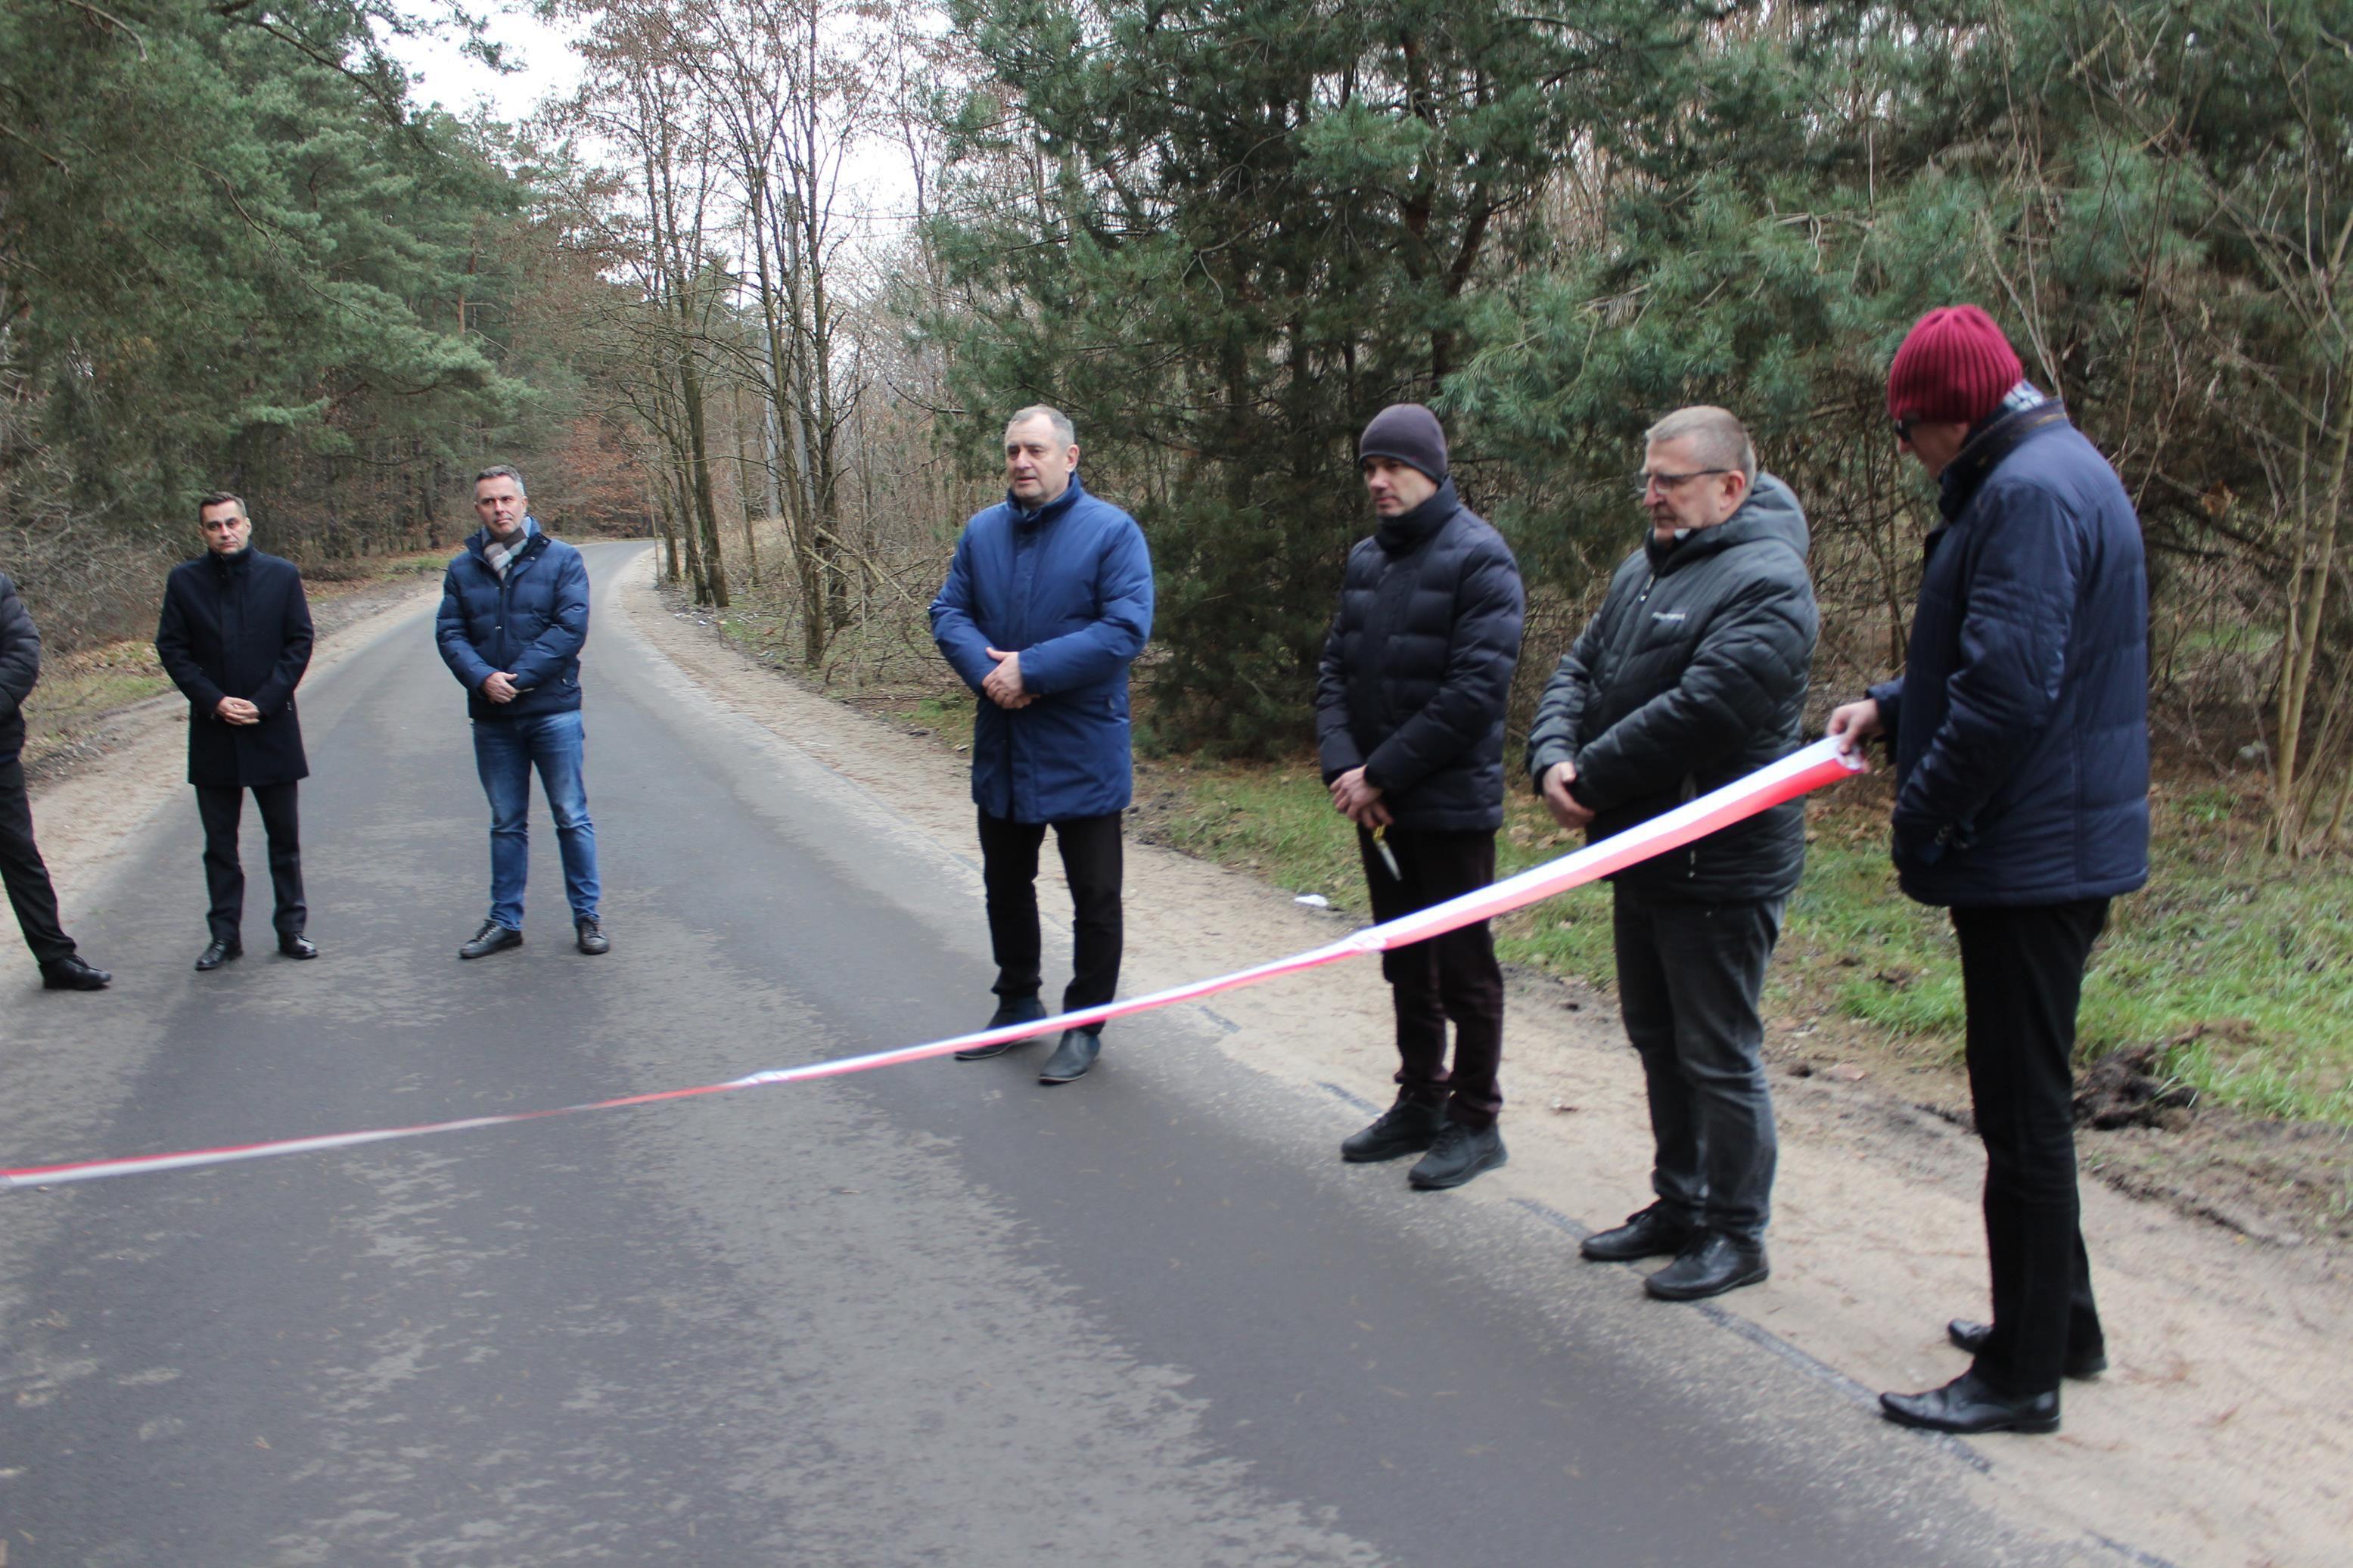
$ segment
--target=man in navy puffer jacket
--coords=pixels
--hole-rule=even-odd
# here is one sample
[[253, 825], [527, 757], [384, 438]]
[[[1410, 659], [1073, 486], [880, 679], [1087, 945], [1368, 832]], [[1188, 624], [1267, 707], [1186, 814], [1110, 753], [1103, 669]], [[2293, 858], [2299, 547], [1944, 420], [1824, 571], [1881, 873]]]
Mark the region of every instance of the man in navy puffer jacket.
[[[1339, 605], [1321, 661], [1316, 697], [1320, 762], [1335, 808], [1356, 824], [1375, 920], [1385, 922], [1492, 883], [1503, 813], [1504, 714], [1523, 633], [1524, 589], [1514, 558], [1497, 531], [1461, 502], [1451, 477], [1444, 430], [1426, 406], [1404, 403], [1377, 414], [1359, 439], [1359, 468], [1378, 524], [1348, 555]], [[1498, 1128], [1504, 991], [1489, 926], [1483, 921], [1384, 953], [1382, 969], [1393, 990], [1399, 1093], [1390, 1110], [1342, 1144], [1344, 1161], [1372, 1163], [1427, 1151], [1408, 1174], [1415, 1188], [1453, 1188], [1507, 1159]], [[1455, 1025], [1451, 1069], [1446, 1033]]]
[[[1042, 405], [1018, 411], [1005, 431], [1008, 499], [968, 520], [930, 617], [942, 654], [978, 696], [971, 771], [999, 1005], [989, 1028], [1041, 1019], [1041, 939], [1034, 879], [1045, 831], [1052, 826], [1074, 903], [1074, 963], [1064, 1011], [1102, 1005], [1114, 997], [1123, 947], [1121, 819], [1133, 794], [1128, 669], [1149, 638], [1155, 598], [1150, 558], [1141, 530], [1128, 513], [1088, 493], [1076, 474], [1079, 450], [1069, 417]], [[1101, 1026], [1066, 1031], [1039, 1074], [1044, 1084], [1069, 1083], [1089, 1070], [1100, 1051]], [[959, 1053], [959, 1060], [987, 1059], [1009, 1048], [1000, 1044]]]
[[1882, 1396], [1886, 1415], [1905, 1424], [1956, 1432], [2056, 1430], [2062, 1375], [2091, 1376], [2106, 1364], [2082, 1237], [2072, 1119], [2073, 1051], [2084, 968], [2113, 899], [2147, 879], [2147, 586], [2139, 521], [2113, 468], [2052, 401], [2025, 382], [2016, 352], [1984, 311], [1964, 305], [1930, 311], [1912, 329], [1890, 369], [1889, 408], [1899, 440], [1939, 482], [1943, 525], [1930, 534], [1904, 675], [1832, 713], [1829, 732], [1853, 746], [1883, 731], [1894, 750], [1894, 856], [1903, 889], [1919, 902], [1948, 907], [1960, 948], [1967, 1014], [1967, 1057], [1978, 1127], [1989, 1154], [1984, 1202], [1992, 1284], [1992, 1323], [1954, 1321], [1947, 1336], [1975, 1357], [1970, 1370], [1942, 1389]]
[[600, 889], [593, 825], [587, 812], [579, 657], [589, 627], [589, 579], [578, 550], [544, 533], [530, 515], [522, 476], [501, 464], [483, 470], [475, 480], [475, 509], [483, 524], [447, 569], [436, 637], [444, 661], [467, 690], [479, 774], [491, 808], [492, 895], [490, 913], [459, 955], [470, 960], [520, 945], [527, 871], [529, 779], [536, 767], [554, 821], [578, 950], [593, 956], [610, 951], [599, 917]]

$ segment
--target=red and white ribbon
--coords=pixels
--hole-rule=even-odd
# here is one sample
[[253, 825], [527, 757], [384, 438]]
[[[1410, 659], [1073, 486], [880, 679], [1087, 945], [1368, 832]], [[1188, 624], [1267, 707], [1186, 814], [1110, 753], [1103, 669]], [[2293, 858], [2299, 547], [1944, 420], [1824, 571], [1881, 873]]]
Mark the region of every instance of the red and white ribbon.
[[0, 1191], [90, 1181], [123, 1175], [203, 1167], [293, 1153], [312, 1152], [840, 1076], [944, 1056], [977, 1046], [1016, 1041], [1204, 998], [1353, 957], [1406, 945], [1526, 907], [1682, 846], [1862, 770], [1827, 739], [1639, 826], [1490, 886], [1350, 935], [1325, 946], [1236, 972], [1029, 1023], [792, 1068], [767, 1070], [716, 1084], [628, 1096], [554, 1109], [480, 1116], [424, 1124], [113, 1159], [0, 1169]]

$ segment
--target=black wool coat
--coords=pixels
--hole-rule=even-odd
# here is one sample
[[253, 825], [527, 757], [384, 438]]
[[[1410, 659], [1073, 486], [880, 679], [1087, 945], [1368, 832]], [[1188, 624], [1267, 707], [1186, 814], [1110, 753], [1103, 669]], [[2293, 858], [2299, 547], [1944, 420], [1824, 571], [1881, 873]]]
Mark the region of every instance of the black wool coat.
[[9, 576], [0, 573], [0, 765], [19, 757], [26, 731], [21, 710], [38, 680], [41, 642], [34, 624], [25, 608]]
[[[308, 775], [294, 694], [311, 658], [314, 633], [298, 569], [291, 563], [249, 548], [229, 557], [208, 553], [174, 568], [168, 579], [155, 645], [164, 669], [190, 700], [188, 781], [199, 786], [255, 786], [293, 782]], [[250, 700], [263, 715], [257, 725], [232, 725], [217, 717], [217, 704], [225, 695]]]
[[[1810, 541], [1801, 510], [1782, 481], [1760, 473], [1748, 500], [1727, 521], [1662, 545], [1652, 535], [1618, 568], [1601, 607], [1560, 662], [1539, 702], [1530, 736], [1528, 764], [1533, 783], [1564, 759], [1577, 769], [1572, 795], [1597, 814], [1588, 831], [1592, 840], [1608, 837], [1782, 758], [1803, 743], [1803, 708], [1820, 621], [1806, 562]], [[1717, 901], [1784, 897], [1799, 881], [1804, 857], [1803, 805], [1795, 800], [1616, 874], [1620, 885], [1660, 896]]]
[[1515, 560], [1497, 531], [1461, 504], [1451, 479], [1420, 507], [1381, 522], [1376, 534], [1355, 546], [1345, 566], [1339, 606], [1322, 657], [1316, 699], [1320, 759], [1326, 782], [1361, 764], [1366, 781], [1381, 791], [1397, 826], [1407, 830], [1495, 831], [1503, 823], [1504, 714], [1524, 628], [1524, 588]]

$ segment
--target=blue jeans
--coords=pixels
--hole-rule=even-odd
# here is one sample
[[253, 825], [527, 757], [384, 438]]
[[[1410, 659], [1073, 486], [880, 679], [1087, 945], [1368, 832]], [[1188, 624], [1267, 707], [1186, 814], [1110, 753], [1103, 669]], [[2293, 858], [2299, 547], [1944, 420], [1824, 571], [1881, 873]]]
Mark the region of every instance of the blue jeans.
[[577, 710], [537, 716], [475, 721], [472, 729], [479, 773], [491, 809], [491, 920], [513, 931], [522, 929], [528, 868], [528, 815], [531, 773], [536, 765], [558, 837], [569, 902], [575, 921], [597, 918], [600, 893], [593, 825], [587, 811], [584, 771], [585, 733], [581, 713]]

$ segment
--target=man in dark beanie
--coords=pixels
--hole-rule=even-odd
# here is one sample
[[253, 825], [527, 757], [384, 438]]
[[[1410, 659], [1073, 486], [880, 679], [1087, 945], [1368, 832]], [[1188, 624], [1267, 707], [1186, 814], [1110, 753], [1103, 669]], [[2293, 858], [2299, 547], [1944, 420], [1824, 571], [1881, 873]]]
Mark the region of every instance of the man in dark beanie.
[[[1494, 837], [1503, 821], [1504, 712], [1522, 635], [1524, 593], [1516, 563], [1499, 533], [1461, 504], [1449, 475], [1445, 433], [1428, 408], [1409, 403], [1383, 409], [1361, 437], [1358, 466], [1378, 521], [1375, 533], [1354, 547], [1346, 563], [1339, 607], [1321, 662], [1316, 703], [1321, 763], [1335, 808], [1356, 824], [1375, 918], [1384, 922], [1485, 886], [1494, 878]], [[1409, 1176], [1418, 1189], [1456, 1187], [1507, 1158], [1498, 1130], [1504, 985], [1485, 921], [1383, 954], [1395, 1007], [1399, 1091], [1392, 1109], [1341, 1145], [1345, 1161], [1380, 1162], [1427, 1151]], [[1447, 1052], [1448, 1020], [1456, 1027], [1451, 1069]]]
[[2062, 1376], [2092, 1377], [2106, 1365], [2082, 1235], [2071, 1110], [2075, 1022], [2085, 963], [2114, 898], [2147, 879], [2147, 589], [2139, 521], [2113, 468], [2053, 401], [2027, 383], [2011, 345], [1983, 310], [1963, 305], [1929, 311], [1898, 348], [1889, 377], [1889, 411], [1899, 444], [1938, 482], [1943, 525], [1930, 533], [1904, 673], [1832, 713], [1828, 731], [1852, 750], [1875, 734], [1889, 737], [1895, 763], [1893, 855], [1905, 893], [1949, 910], [1960, 950], [1966, 1009], [1966, 1052], [1977, 1125], [1989, 1156], [1983, 1203], [1992, 1284], [1992, 1322], [1952, 1321], [1947, 1337], [1975, 1357], [1968, 1371], [1941, 1389], [1882, 1397], [1885, 1415], [1905, 1425], [1957, 1432], [2056, 1430]]

